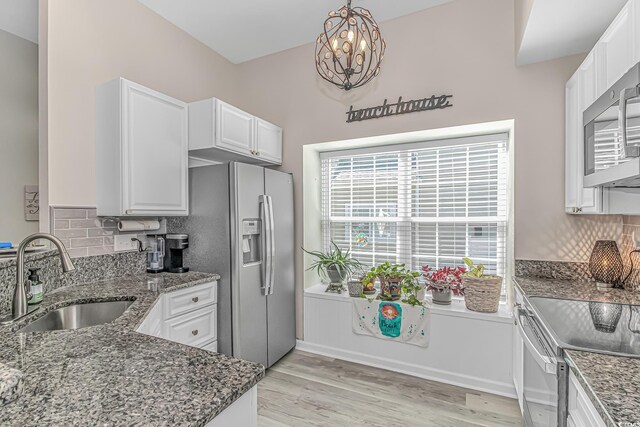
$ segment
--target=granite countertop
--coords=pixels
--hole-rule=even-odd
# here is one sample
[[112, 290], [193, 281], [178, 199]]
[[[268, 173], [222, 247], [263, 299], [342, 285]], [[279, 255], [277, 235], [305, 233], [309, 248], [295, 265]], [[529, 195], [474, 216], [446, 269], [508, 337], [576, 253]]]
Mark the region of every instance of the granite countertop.
[[[640, 425], [640, 359], [602, 354], [587, 351], [565, 350], [568, 364], [607, 426], [612, 427]], [[528, 277], [515, 277], [514, 282], [527, 297], [532, 296], [636, 305], [640, 305], [640, 293], [622, 289], [598, 289], [594, 281], [583, 280], [552, 279]]]
[[[61, 288], [46, 295], [40, 309], [17, 324], [0, 327], [0, 363], [24, 373], [24, 391], [18, 399], [0, 408], [0, 425], [183, 425], [204, 426], [223, 410], [256, 384], [264, 375], [264, 366], [139, 333], [135, 331], [158, 298], [159, 294], [216, 280], [218, 275], [190, 272], [183, 274], [142, 275]], [[112, 323], [75, 330], [22, 334], [14, 332], [26, 324], [52, 310], [78, 302], [101, 302], [116, 300], [135, 300], [126, 312]]]
[[569, 365], [607, 426], [612, 427], [640, 425], [640, 359], [624, 357], [620, 357], [582, 351], [566, 350], [565, 354]]

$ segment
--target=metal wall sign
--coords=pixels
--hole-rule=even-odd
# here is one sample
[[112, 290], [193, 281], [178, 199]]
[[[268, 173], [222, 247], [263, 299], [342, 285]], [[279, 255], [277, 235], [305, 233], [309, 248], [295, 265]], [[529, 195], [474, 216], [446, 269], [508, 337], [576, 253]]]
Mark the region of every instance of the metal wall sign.
[[386, 98], [382, 105], [355, 110], [353, 104], [347, 112], [347, 123], [367, 120], [415, 112], [449, 108], [453, 106], [450, 101], [453, 95], [442, 95], [438, 96], [434, 95], [433, 96], [415, 100], [403, 101], [401, 95], [396, 103], [390, 104]]

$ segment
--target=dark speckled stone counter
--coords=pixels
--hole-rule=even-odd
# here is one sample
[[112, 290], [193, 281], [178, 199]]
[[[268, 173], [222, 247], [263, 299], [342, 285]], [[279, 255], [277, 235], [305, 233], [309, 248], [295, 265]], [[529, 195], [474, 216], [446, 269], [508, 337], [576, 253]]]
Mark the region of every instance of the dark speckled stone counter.
[[588, 352], [568, 350], [566, 354], [569, 365], [602, 418], [608, 426], [612, 427], [640, 425], [640, 359], [613, 356]]
[[[180, 425], [203, 426], [256, 384], [264, 375], [264, 366], [135, 332], [160, 293], [167, 292], [215, 280], [217, 275], [190, 272], [185, 274], [142, 275], [62, 288], [48, 294], [40, 309], [18, 324], [0, 327], [0, 363], [24, 372], [24, 391], [18, 399], [0, 408], [0, 425], [116, 425]], [[115, 300], [136, 300], [126, 312], [113, 323], [76, 330], [21, 334], [14, 332], [31, 321], [54, 309], [79, 302], [100, 302]]]
[[[640, 359], [614, 356], [582, 351], [566, 350], [569, 365], [586, 392], [594, 406], [609, 427], [640, 425]], [[533, 277], [515, 277], [514, 282], [527, 297], [534, 296], [578, 300], [640, 305], [640, 293], [622, 289], [598, 289], [594, 281], [581, 279], [577, 280], [537, 278]]]

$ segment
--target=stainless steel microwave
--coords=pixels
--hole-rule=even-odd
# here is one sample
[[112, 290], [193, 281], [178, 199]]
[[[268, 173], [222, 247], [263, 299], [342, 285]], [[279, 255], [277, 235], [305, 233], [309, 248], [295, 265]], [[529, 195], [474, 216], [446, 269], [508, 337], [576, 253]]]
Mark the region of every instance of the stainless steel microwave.
[[583, 114], [584, 132], [584, 187], [640, 187], [640, 62], [633, 67], [590, 106]]

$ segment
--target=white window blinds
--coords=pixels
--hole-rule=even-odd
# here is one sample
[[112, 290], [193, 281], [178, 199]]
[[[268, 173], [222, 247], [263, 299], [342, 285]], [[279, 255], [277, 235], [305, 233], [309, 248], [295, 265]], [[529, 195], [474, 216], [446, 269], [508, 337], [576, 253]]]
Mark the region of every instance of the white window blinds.
[[463, 265], [462, 258], [469, 257], [478, 263], [485, 263], [489, 273], [504, 275], [506, 261], [508, 142], [507, 134], [493, 135], [353, 150], [322, 153], [323, 247], [328, 250], [331, 241], [348, 250], [367, 267], [386, 261], [405, 264], [415, 270], [426, 264], [435, 267]]

